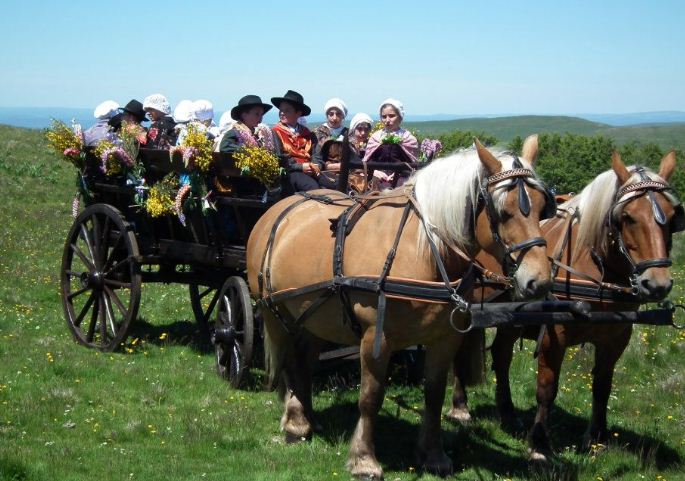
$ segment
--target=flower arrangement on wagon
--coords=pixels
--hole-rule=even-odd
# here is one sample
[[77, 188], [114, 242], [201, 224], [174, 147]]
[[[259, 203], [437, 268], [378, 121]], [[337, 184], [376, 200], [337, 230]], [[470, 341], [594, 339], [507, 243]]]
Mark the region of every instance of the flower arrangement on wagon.
[[51, 127], [45, 130], [45, 137], [50, 148], [66, 161], [71, 163], [81, 171], [85, 170], [85, 155], [83, 135], [80, 125], [73, 120], [71, 128], [60, 120], [55, 119], [51, 119]]
[[238, 132], [238, 140], [241, 146], [233, 155], [235, 166], [240, 169], [243, 175], [248, 175], [255, 178], [268, 188], [271, 188], [275, 186], [279, 178], [283, 173], [278, 157], [273, 153], [275, 149], [273, 135], [267, 125], [259, 124], [255, 130], [255, 137], [246, 128], [239, 125], [235, 126]]
[[437, 157], [444, 147], [440, 141], [441, 140], [425, 138], [421, 141], [420, 148], [419, 162], [427, 162]]
[[179, 181], [174, 172], [166, 175], [163, 179], [152, 186], [149, 190], [144, 205], [145, 209], [151, 217], [155, 218], [171, 214], [177, 214], [176, 204], [176, 200], [179, 187]]

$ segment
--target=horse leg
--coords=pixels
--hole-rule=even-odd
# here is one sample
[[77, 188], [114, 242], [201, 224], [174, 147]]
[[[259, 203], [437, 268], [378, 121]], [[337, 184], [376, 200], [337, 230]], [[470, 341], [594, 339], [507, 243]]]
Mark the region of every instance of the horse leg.
[[373, 437], [376, 418], [382, 404], [384, 396], [386, 372], [391, 353], [385, 341], [382, 339], [380, 354], [377, 359], [372, 356], [375, 329], [369, 327], [363, 335], [360, 346], [361, 380], [360, 395], [358, 405], [360, 413], [360, 417], [351, 440], [347, 467], [353, 476], [365, 478], [382, 479], [383, 471], [376, 458]]
[[491, 347], [491, 353], [493, 361], [492, 368], [495, 373], [496, 381], [496, 405], [500, 421], [503, 426], [514, 427], [517, 423], [510, 387], [510, 368], [513, 356], [513, 351], [514, 345], [519, 335], [519, 329], [503, 328], [498, 328]]
[[537, 461], [545, 461], [552, 450], [549, 438], [547, 424], [550, 411], [557, 394], [560, 371], [566, 346], [558, 336], [558, 334], [554, 328], [549, 328], [543, 339], [538, 360], [537, 387], [536, 395], [538, 407], [534, 423], [528, 437], [531, 459]]
[[465, 425], [472, 421], [467, 403], [468, 399], [466, 387], [484, 382], [484, 334], [483, 330], [476, 330], [470, 332], [464, 336], [453, 362], [454, 381], [453, 385], [452, 406], [448, 412], [447, 416]]
[[[284, 411], [281, 421], [281, 428], [285, 433], [286, 442], [297, 442], [311, 437], [312, 426], [307, 416], [307, 406], [311, 406], [311, 385], [310, 376], [305, 363], [300, 361], [301, 355], [296, 347], [296, 342], [301, 343], [300, 339], [286, 331], [281, 323], [269, 310], [264, 310], [263, 317], [265, 332], [265, 352], [270, 374], [272, 381], [280, 378], [284, 404]], [[304, 363], [304, 370], [301, 370]]]
[[452, 460], [444, 453], [441, 431], [441, 413], [444, 400], [447, 378], [447, 374], [451, 362], [454, 358], [457, 342], [452, 336], [426, 348], [425, 379], [424, 393], [425, 397], [425, 405], [422, 424], [419, 437], [418, 448], [419, 459], [427, 471], [442, 476], [450, 475], [453, 470]]
[[448, 412], [446, 416], [457, 421], [463, 425], [469, 424], [472, 420], [467, 403], [468, 399], [465, 382], [464, 381], [464, 374], [460, 368], [460, 363], [458, 359], [454, 359], [453, 366], [454, 378], [451, 409]]
[[629, 326], [620, 333], [613, 333], [609, 342], [595, 343], [595, 364], [593, 370], [593, 383], [592, 388], [593, 400], [591, 421], [583, 437], [583, 448], [588, 449], [594, 444], [599, 443], [604, 444], [608, 441], [607, 420], [607, 407], [612, 385], [613, 376], [616, 363], [628, 345], [632, 331], [632, 326]]
[[299, 442], [310, 438], [314, 430], [318, 431], [322, 429], [315, 419], [312, 401], [312, 368], [318, 358], [320, 342], [304, 331], [296, 339], [294, 352], [285, 367], [284, 377], [286, 390], [284, 394], [285, 410], [281, 423], [281, 428], [285, 431], [286, 442], [291, 443]]

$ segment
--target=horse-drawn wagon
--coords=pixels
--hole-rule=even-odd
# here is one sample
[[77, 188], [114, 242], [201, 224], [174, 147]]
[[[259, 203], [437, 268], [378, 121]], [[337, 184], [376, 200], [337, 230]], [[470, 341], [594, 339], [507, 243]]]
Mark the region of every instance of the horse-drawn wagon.
[[[176, 215], [151, 216], [141, 205], [141, 194], [151, 186], [162, 183], [169, 173], [177, 177], [187, 171], [181, 159], [169, 155], [168, 151], [142, 148], [137, 155], [145, 173], [145, 183], [133, 182], [123, 176], [104, 175], [100, 168], [101, 160], [89, 151], [86, 156], [86, 167], [79, 173], [78, 182], [84, 208], [75, 218], [65, 241], [60, 277], [60, 286], [65, 316], [74, 337], [80, 344], [106, 351], [117, 349], [125, 340], [138, 313], [143, 283], [153, 282], [187, 284], [193, 313], [202, 333], [210, 338], [215, 347], [217, 372], [236, 387], [242, 383], [252, 362], [253, 354], [261, 343], [259, 318], [255, 319], [254, 307], [245, 280], [245, 248], [251, 229], [262, 214], [282, 196], [281, 188], [268, 189], [256, 179], [242, 173], [229, 154], [214, 153], [211, 174], [206, 180], [216, 186], [208, 198], [195, 198], [180, 220]], [[382, 165], [389, 170], [400, 171], [418, 167], [404, 163], [396, 166]], [[367, 173], [370, 178], [378, 163], [369, 163]], [[218, 177], [224, 185], [224, 193], [216, 189]], [[342, 181], [339, 188], [346, 191], [347, 183]], [[325, 358], [337, 357], [329, 352]]]

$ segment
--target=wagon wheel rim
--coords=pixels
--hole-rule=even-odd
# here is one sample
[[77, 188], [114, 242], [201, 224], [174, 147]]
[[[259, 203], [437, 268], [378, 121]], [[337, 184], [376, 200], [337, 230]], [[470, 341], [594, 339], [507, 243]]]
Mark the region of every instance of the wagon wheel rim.
[[76, 341], [84, 345], [104, 351], [113, 351], [126, 339], [130, 323], [136, 318], [139, 306], [141, 278], [137, 257], [139, 252], [135, 237], [119, 211], [105, 204], [95, 204], [84, 210], [74, 221], [66, 240], [62, 259], [60, 287], [66, 321]]
[[247, 379], [252, 361], [252, 357], [254, 337], [254, 317], [248, 289], [246, 283], [241, 277], [229, 277], [222, 287], [217, 304], [215, 328], [213, 335], [216, 359], [216, 368], [219, 376], [229, 381], [232, 386], [237, 388], [243, 386]]

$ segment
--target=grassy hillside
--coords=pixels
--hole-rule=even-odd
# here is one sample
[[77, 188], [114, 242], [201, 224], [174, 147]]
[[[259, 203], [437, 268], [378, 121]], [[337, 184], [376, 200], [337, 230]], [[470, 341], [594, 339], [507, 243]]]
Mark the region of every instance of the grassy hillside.
[[[304, 480], [349, 479], [344, 469], [349, 440], [357, 418], [357, 390], [353, 364], [318, 378], [314, 404], [324, 430], [310, 442], [294, 446], [283, 444], [278, 424], [282, 408], [274, 393], [261, 391], [258, 381], [244, 391], [232, 390], [214, 374], [214, 355], [201, 343], [184, 286], [144, 285], [140, 316], [123, 351], [106, 355], [74, 344], [64, 322], [58, 290], [59, 267], [65, 234], [71, 224], [71, 200], [75, 190], [73, 168], [48, 154], [38, 132], [0, 127], [0, 185], [2, 192], [0, 258], [0, 480], [62, 481], [123, 480]], [[456, 474], [448, 479], [583, 480], [685, 479], [685, 404], [682, 400], [685, 356], [685, 334], [668, 328], [637, 327], [628, 351], [618, 366], [609, 412], [610, 446], [589, 454], [575, 453], [589, 415], [592, 346], [576, 347], [567, 352], [559, 396], [550, 420], [558, 458], [546, 468], [529, 465], [523, 434], [503, 432], [495, 418], [493, 379], [471, 391], [470, 401], [476, 420], [468, 429], [444, 421], [446, 450], [455, 462]], [[388, 480], [438, 480], [416, 472], [413, 454], [422, 408], [421, 388], [391, 383], [378, 420], [377, 450]], [[512, 372], [514, 401], [526, 426], [533, 420], [535, 401], [533, 343], [525, 342], [523, 352], [516, 352]], [[676, 286], [671, 298], [685, 303], [684, 241], [679, 236], [674, 244]]]
[[518, 135], [524, 137], [531, 134], [545, 132], [562, 134], [568, 132], [579, 134], [590, 135], [607, 125], [578, 118], [563, 116], [540, 116], [530, 115], [528, 116], [519, 116], [492, 118], [482, 118], [419, 122], [415, 123], [407, 122], [407, 127], [416, 129], [426, 133], [439, 134], [455, 130], [466, 130], [483, 131], [495, 136], [502, 141], [507, 141]]
[[518, 136], [524, 137], [533, 133], [569, 133], [581, 135], [604, 135], [614, 140], [620, 145], [632, 141], [636, 141], [644, 143], [655, 143], [664, 149], [680, 148], [685, 150], [685, 124], [668, 124], [636, 126], [615, 127], [574, 117], [558, 116], [515, 116], [513, 117], [465, 119], [443, 121], [407, 122], [405, 127], [419, 131], [425, 135], [437, 135], [456, 130], [482, 131], [495, 136], [503, 143], [508, 143], [513, 137]]

